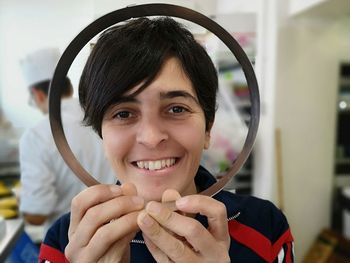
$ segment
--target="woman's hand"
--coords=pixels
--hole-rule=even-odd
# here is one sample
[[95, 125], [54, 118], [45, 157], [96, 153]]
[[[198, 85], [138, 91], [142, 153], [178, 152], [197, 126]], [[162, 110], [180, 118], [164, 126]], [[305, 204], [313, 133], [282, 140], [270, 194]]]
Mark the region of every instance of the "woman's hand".
[[147, 247], [157, 262], [181, 262], [186, 263], [191, 262], [230, 262], [230, 258], [228, 252], [230, 244], [226, 210], [224, 204], [210, 197], [199, 195], [193, 195], [180, 198], [180, 195], [172, 190], [163, 194], [163, 200], [169, 201], [169, 193], [173, 197], [172, 200], [176, 200], [176, 206], [180, 212], [194, 214], [199, 213], [207, 217], [209, 226], [207, 229], [198, 221], [190, 217], [171, 211], [164, 205], [158, 202], [151, 202], [147, 204], [145, 211], [141, 212], [138, 217], [137, 222], [143, 234]]
[[137, 196], [137, 192], [134, 184], [124, 184], [123, 186], [111, 185], [99, 185], [93, 186], [83, 191], [73, 199], [71, 207], [71, 220], [68, 234], [69, 242], [65, 250], [65, 256], [71, 262], [129, 262], [129, 243], [138, 230], [137, 217], [140, 210], [144, 208], [144, 200]]

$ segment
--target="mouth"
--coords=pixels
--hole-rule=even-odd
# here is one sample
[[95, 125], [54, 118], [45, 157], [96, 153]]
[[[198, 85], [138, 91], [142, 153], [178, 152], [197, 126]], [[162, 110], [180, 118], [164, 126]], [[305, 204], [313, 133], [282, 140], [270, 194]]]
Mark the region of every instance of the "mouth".
[[131, 163], [136, 167], [140, 169], [150, 170], [151, 171], [160, 170], [174, 166], [177, 162], [179, 158], [167, 158], [167, 159], [143, 161], [139, 161], [133, 162]]

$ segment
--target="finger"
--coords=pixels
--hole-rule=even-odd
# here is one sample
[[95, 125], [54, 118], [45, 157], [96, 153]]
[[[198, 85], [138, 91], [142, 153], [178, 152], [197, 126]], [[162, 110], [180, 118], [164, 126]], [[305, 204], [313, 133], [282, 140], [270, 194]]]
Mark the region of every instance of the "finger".
[[131, 183], [125, 183], [121, 185], [122, 190], [124, 195], [132, 196], [133, 195], [137, 195], [137, 190], [135, 185]]
[[186, 213], [182, 212], [177, 210], [176, 207], [175, 201], [181, 198], [181, 197], [180, 193], [176, 190], [172, 189], [169, 189], [165, 190], [162, 196], [162, 203], [171, 211], [176, 211], [176, 212], [181, 214], [182, 215], [186, 215]]
[[116, 262], [121, 262], [126, 263], [130, 262], [130, 247], [129, 245], [130, 241], [134, 236], [134, 234], [129, 234], [114, 243], [109, 247], [107, 251], [101, 254], [91, 253], [96, 251], [90, 251], [88, 254], [86, 248], [82, 249], [74, 249], [69, 242], [65, 249], [65, 257], [71, 262], [104, 262], [107, 260], [100, 260], [103, 258], [112, 259]]
[[[173, 261], [179, 263], [186, 262], [195, 262], [197, 256], [195, 252], [193, 251], [181, 241], [176, 238], [163, 228], [146, 212], [142, 211], [137, 218], [137, 222], [144, 236], [145, 236], [157, 247], [166, 255]], [[157, 255], [161, 257], [159, 253]]]
[[79, 224], [76, 228], [75, 234], [71, 236], [71, 241], [76, 242], [78, 246], [82, 247], [87, 245], [89, 241], [97, 230], [99, 228], [103, 225], [110, 221], [118, 218], [128, 213], [142, 209], [144, 206], [144, 202], [143, 198], [136, 196], [121, 196], [113, 199], [90, 208], [86, 212]]
[[109, 248], [103, 255], [103, 261], [100, 259], [98, 262], [106, 262], [105, 258], [110, 259], [113, 259], [113, 262], [125, 263], [129, 263], [130, 261], [130, 242], [134, 236], [134, 234], [130, 234], [116, 242], [111, 246]]
[[206, 228], [198, 221], [194, 219], [180, 214], [176, 212], [173, 212], [164, 206], [160, 203], [152, 201], [147, 204], [145, 210], [149, 215], [153, 218], [163, 227], [181, 237], [184, 237], [186, 240], [192, 247], [195, 251], [200, 253], [205, 257], [211, 258], [215, 258], [218, 254], [222, 252], [220, 246], [222, 246]]
[[177, 200], [181, 198], [181, 196], [178, 191], [172, 189], [169, 189], [165, 190], [162, 196], [162, 202], [168, 202]]
[[190, 213], [200, 213], [208, 218], [209, 230], [216, 240], [220, 241], [229, 242], [228, 228], [227, 217], [227, 211], [225, 205], [221, 202], [214, 199], [210, 197], [201, 195], [190, 195], [182, 198], [176, 201], [176, 205], [179, 210]]
[[[119, 218], [114, 221], [99, 228], [91, 239], [89, 243], [85, 248], [85, 256], [90, 259], [93, 258], [97, 261], [101, 256], [105, 254], [108, 249], [116, 242], [118, 242], [119, 249], [125, 249], [126, 245], [129, 245], [130, 241], [135, 235], [138, 228], [137, 221], [137, 217], [140, 212], [133, 212], [125, 215]], [[90, 260], [90, 262], [94, 262], [94, 260]], [[100, 255], [97, 258], [96, 255]]]
[[143, 238], [148, 249], [152, 255], [153, 257], [156, 261], [157, 262], [165, 263], [170, 261], [167, 255], [156, 246], [146, 235], [143, 235]]
[[177, 211], [176, 205], [174, 201], [182, 197], [181, 196], [177, 191], [172, 189], [168, 189], [167, 191], [166, 189], [162, 196], [162, 202], [164, 206], [168, 207], [169, 210], [173, 211]]
[[68, 233], [69, 236], [73, 234], [77, 226], [81, 220], [85, 213], [87, 209], [100, 203], [107, 201], [116, 197], [120, 196], [122, 193], [121, 187], [116, 185], [109, 185], [99, 184], [101, 185], [96, 185], [88, 188], [84, 190], [72, 199], [71, 206], [70, 225]]

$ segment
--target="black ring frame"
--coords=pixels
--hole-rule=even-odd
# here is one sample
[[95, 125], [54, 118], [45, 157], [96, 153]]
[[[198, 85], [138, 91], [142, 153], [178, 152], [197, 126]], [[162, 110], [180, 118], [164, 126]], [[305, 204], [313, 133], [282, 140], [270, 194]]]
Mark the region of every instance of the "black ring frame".
[[79, 179], [87, 186], [91, 186], [99, 183], [96, 179], [91, 176], [81, 165], [76, 158], [70, 148], [66, 139], [62, 125], [61, 112], [61, 99], [62, 91], [60, 83], [62, 83], [66, 76], [73, 61], [83, 47], [94, 37], [99, 33], [111, 26], [120, 22], [133, 18], [148, 16], [168, 16], [180, 18], [197, 24], [205, 28], [216, 35], [231, 51], [241, 66], [246, 78], [251, 100], [251, 115], [248, 132], [244, 145], [242, 150], [226, 174], [212, 186], [199, 194], [212, 196], [219, 192], [241, 168], [252, 150], [258, 129], [260, 113], [260, 102], [258, 86], [255, 74], [252, 66], [247, 56], [241, 47], [237, 42], [228, 32], [215, 22], [202, 14], [190, 9], [179, 6], [167, 4], [146, 4], [123, 8], [107, 14], [101, 17], [90, 24], [77, 35], [68, 46], [62, 55], [57, 65], [50, 85], [49, 96], [49, 118], [52, 132], [56, 145], [64, 160]]

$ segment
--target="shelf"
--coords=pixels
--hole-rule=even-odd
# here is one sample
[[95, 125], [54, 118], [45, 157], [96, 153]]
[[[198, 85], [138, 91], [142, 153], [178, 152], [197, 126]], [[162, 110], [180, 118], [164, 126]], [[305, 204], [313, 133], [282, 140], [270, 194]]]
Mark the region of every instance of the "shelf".
[[237, 174], [238, 175], [243, 176], [247, 176], [251, 175], [252, 171], [243, 167]]
[[242, 99], [238, 98], [240, 99], [235, 99], [233, 103], [234, 103], [237, 108], [249, 107], [249, 108], [251, 107], [251, 103], [250, 99]]
[[350, 158], [336, 158], [336, 164], [350, 164]]
[[350, 174], [346, 174], [338, 175], [336, 173], [335, 180], [335, 187], [340, 188], [341, 188], [345, 187], [350, 186]]
[[20, 175], [20, 168], [19, 166], [16, 166], [12, 167], [6, 167], [0, 168], [0, 178], [5, 177], [14, 176], [16, 177]]
[[350, 77], [341, 77], [339, 81], [339, 84], [342, 85], [350, 86]]

